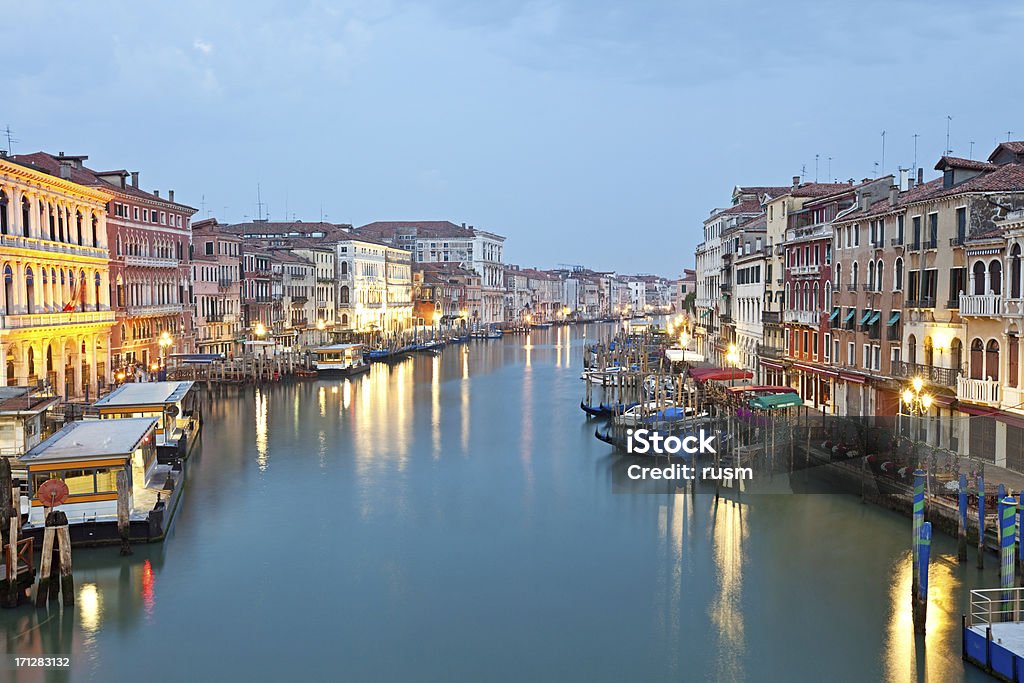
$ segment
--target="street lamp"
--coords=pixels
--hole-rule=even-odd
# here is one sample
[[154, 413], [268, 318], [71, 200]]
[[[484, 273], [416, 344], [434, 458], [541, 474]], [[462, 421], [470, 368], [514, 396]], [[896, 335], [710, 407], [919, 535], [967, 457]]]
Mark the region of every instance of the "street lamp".
[[166, 330], [161, 333], [158, 341], [160, 348], [160, 352], [161, 360], [160, 365], [155, 369], [163, 368], [166, 374], [166, 357], [168, 349], [173, 345], [174, 341], [169, 332]]
[[730, 343], [727, 350], [726, 359], [727, 364], [730, 365], [733, 371], [730, 377], [730, 386], [734, 386], [735, 376], [735, 369], [739, 363], [739, 356], [738, 349], [735, 343]]
[[912, 381], [911, 386], [905, 388], [902, 394], [902, 401], [910, 415], [926, 415], [931, 407], [933, 400], [932, 396], [927, 393], [922, 393], [924, 383], [921, 377], [915, 377]]

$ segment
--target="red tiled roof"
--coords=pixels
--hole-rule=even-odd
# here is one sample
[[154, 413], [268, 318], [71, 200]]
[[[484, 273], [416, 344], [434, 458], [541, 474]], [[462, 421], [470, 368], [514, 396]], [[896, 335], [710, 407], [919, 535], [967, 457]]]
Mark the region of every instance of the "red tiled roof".
[[999, 167], [992, 163], [962, 158], [947, 156], [942, 156], [935, 166], [935, 170], [943, 171], [947, 168], [959, 168], [971, 170], [988, 171], [994, 170]]
[[989, 157], [989, 162], [998, 155], [1000, 151], [1005, 150], [1015, 154], [1024, 154], [1024, 141], [1008, 141], [999, 144]]
[[721, 215], [731, 215], [747, 213], [751, 213], [752, 214], [761, 212], [760, 202], [753, 200], [746, 200], [732, 206], [720, 212]]
[[386, 237], [393, 238], [401, 229], [413, 229], [418, 237], [451, 237], [472, 238], [475, 234], [473, 229], [463, 227], [449, 221], [377, 221], [352, 229], [359, 234], [365, 234], [377, 237]]
[[[97, 172], [84, 166], [79, 167], [74, 163], [70, 163], [70, 180], [78, 184], [120, 193], [154, 202], [158, 202], [174, 207], [178, 210], [196, 212], [195, 208], [161, 197], [128, 184], [123, 187], [109, 183], [101, 178], [100, 174], [127, 173], [123, 171]], [[7, 159], [23, 166], [55, 176], [60, 177], [61, 157], [40, 151], [35, 153], [15, 155]], [[88, 157], [66, 157], [65, 160], [69, 162], [81, 160]]]
[[851, 189], [853, 185], [848, 183], [805, 183], [797, 186], [790, 189], [789, 194], [796, 197], [822, 197], [837, 193]]

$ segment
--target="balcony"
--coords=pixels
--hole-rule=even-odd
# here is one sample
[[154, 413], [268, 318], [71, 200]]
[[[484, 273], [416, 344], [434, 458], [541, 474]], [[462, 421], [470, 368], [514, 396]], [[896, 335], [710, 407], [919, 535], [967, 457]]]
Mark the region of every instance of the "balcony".
[[948, 387], [956, 387], [959, 370], [952, 368], [938, 367], [900, 361], [893, 363], [892, 372], [894, 377], [910, 379], [920, 377], [925, 381], [932, 384]]
[[785, 322], [804, 325], [815, 326], [819, 325], [820, 312], [814, 311], [807, 311], [787, 310], [784, 314]]
[[934, 297], [923, 297], [925, 298], [913, 299], [908, 299], [905, 304], [905, 307], [912, 308], [935, 308], [936, 302]]
[[906, 246], [909, 251], [921, 251], [921, 241], [917, 240]]
[[176, 268], [181, 264], [176, 258], [162, 258], [145, 256], [129, 255], [124, 255], [125, 266], [138, 267]]
[[134, 317], [139, 317], [178, 314], [183, 311], [183, 304], [177, 303], [175, 304], [162, 304], [146, 305], [128, 306], [126, 310], [128, 315]]
[[208, 323], [219, 323], [224, 322], [224, 317], [225, 317], [223, 313], [210, 313], [205, 316], [205, 321]]
[[858, 288], [858, 284], [850, 284], [847, 286], [847, 290], [851, 292], [856, 292]]
[[959, 296], [959, 308], [961, 316], [984, 317], [997, 317], [1001, 315], [1003, 308], [1001, 295], [995, 294], [970, 295], [961, 293]]
[[762, 323], [769, 324], [778, 324], [782, 322], [782, 316], [781, 312], [777, 311], [762, 311]]
[[932, 240], [925, 241], [923, 246], [925, 250], [933, 250], [937, 249], [937, 239], [930, 239]]
[[237, 282], [229, 278], [222, 278], [217, 281], [218, 288], [223, 290], [229, 289], [238, 284]]
[[870, 242], [871, 247], [876, 250], [884, 249], [884, 239], [877, 239]]
[[760, 344], [757, 347], [757, 352], [758, 356], [767, 358], [780, 359], [784, 357], [784, 349], [778, 347]]
[[36, 314], [17, 314], [0, 316], [0, 328], [7, 329], [19, 329], [39, 327], [74, 325], [83, 324], [96, 324], [113, 323], [115, 319], [115, 312], [109, 311], [100, 311], [59, 312]]
[[720, 286], [720, 290], [724, 293], [730, 293], [732, 290], [732, 285], [729, 283], [721, 283]]
[[957, 236], [949, 239], [949, 243], [951, 247], [963, 247], [966, 237], [964, 236]]
[[723, 324], [731, 324], [734, 322], [732, 316], [726, 313], [724, 313], [719, 315], [719, 321]]
[[6, 247], [48, 252], [108, 260], [109, 254], [106, 248], [76, 245], [28, 237], [9, 235], [0, 235], [0, 246]]
[[814, 264], [807, 265], [795, 266], [790, 268], [790, 274], [795, 276], [810, 275], [814, 275], [820, 273], [820, 265]]
[[998, 380], [982, 379], [974, 379], [958, 377], [956, 387], [958, 400], [987, 405], [998, 405], [1000, 400], [1000, 386]]
[[904, 241], [902, 237], [895, 237], [890, 240], [890, 245], [893, 247], [904, 247]]

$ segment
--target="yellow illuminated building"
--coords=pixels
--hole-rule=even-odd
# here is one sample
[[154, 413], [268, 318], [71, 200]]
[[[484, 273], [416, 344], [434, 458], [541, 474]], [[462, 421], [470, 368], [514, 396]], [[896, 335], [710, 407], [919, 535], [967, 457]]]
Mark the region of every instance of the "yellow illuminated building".
[[98, 387], [109, 383], [109, 333], [115, 314], [110, 310], [106, 210], [111, 195], [101, 190], [70, 182], [70, 170], [62, 165], [58, 176], [5, 157], [0, 157], [0, 275], [4, 279], [0, 294], [0, 352], [6, 361], [0, 364], [0, 385], [34, 385], [43, 381], [58, 395], [95, 397]]

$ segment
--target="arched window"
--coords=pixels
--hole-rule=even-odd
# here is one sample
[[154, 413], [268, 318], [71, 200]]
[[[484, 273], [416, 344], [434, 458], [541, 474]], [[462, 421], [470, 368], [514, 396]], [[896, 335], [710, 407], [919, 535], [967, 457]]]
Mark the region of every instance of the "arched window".
[[933, 367], [934, 355], [932, 337], [928, 336], [924, 340], [924, 366]]
[[894, 273], [894, 291], [902, 291], [903, 287], [904, 265], [902, 257], [898, 257], [895, 262]]
[[855, 289], [858, 284], [859, 268], [858, 262], [854, 262], [852, 266], [851, 283]]
[[974, 263], [972, 270], [974, 283], [973, 292], [974, 295], [981, 295], [986, 293], [986, 272], [985, 263], [978, 261]]
[[1001, 264], [999, 260], [992, 260], [989, 265], [988, 271], [989, 273], [990, 286], [989, 287], [990, 291], [998, 295], [1002, 293], [1001, 280]]
[[1010, 292], [1010, 297], [1016, 299], [1021, 297], [1021, 248], [1019, 244], [1014, 244], [1011, 253]]
[[22, 235], [27, 236], [29, 235], [30, 221], [31, 212], [30, 207], [30, 202], [26, 197], [22, 197], [21, 205], [22, 209], [22, 223], [21, 227]]
[[867, 276], [868, 291], [874, 291], [875, 287], [875, 261], [869, 261]]
[[825, 289], [825, 299], [824, 308], [826, 312], [831, 312], [832, 306], [832, 286], [830, 282], [826, 282]]
[[100, 309], [101, 278], [99, 272], [94, 274], [94, 310], [99, 311]]
[[8, 208], [9, 202], [6, 193], [0, 188], [0, 234], [9, 234], [8, 215]]
[[339, 295], [339, 303], [345, 304], [349, 303], [349, 299], [350, 295], [349, 288], [346, 284], [340, 288]]
[[[10, 315], [14, 312], [13, 303], [15, 294], [13, 280], [13, 272], [11, 266], [8, 264], [4, 266], [3, 273], [5, 315]], [[8, 376], [13, 378], [13, 375]]]
[[884, 290], [884, 265], [882, 259], [877, 262], [876, 282], [876, 286], [875, 291], [880, 292]]
[[349, 271], [349, 265], [347, 261], [342, 261], [341, 266], [341, 275], [347, 275]]
[[975, 338], [971, 343], [970, 362], [970, 366], [969, 370], [971, 379], [984, 379], [984, 347], [983, 343], [979, 338]]
[[1019, 337], [1015, 334], [1011, 334], [1008, 338], [1008, 356], [1007, 360], [1008, 364], [1006, 382], [1008, 386], [1016, 388], [1018, 386], [1019, 364]]
[[83, 237], [83, 217], [80, 211], [76, 211], [76, 221], [75, 223], [76, 227], [77, 239], [77, 243], [80, 245], [84, 244]]
[[990, 379], [997, 381], [999, 380], [999, 344], [994, 338], [988, 342], [986, 349], [986, 359], [985, 363], [986, 369], [986, 376]]
[[907, 362], [911, 364], [916, 364], [917, 360], [916, 355], [916, 336], [912, 334], [908, 336], [907, 347]]
[[958, 337], [954, 337], [951, 342], [950, 347], [950, 352], [952, 368], [956, 371], [961, 371], [962, 369], [963, 358], [962, 357], [963, 353], [962, 344]]
[[842, 288], [842, 263], [837, 263], [835, 267], [835, 275], [833, 279], [836, 288]]
[[813, 304], [811, 310], [815, 311], [820, 310], [821, 301], [819, 297], [820, 295], [819, 283], [816, 280], [813, 285], [813, 298], [812, 300]]
[[35, 292], [34, 275], [31, 267], [26, 267], [25, 273], [26, 281], [26, 301], [27, 313], [31, 314], [36, 312], [35, 309]]

